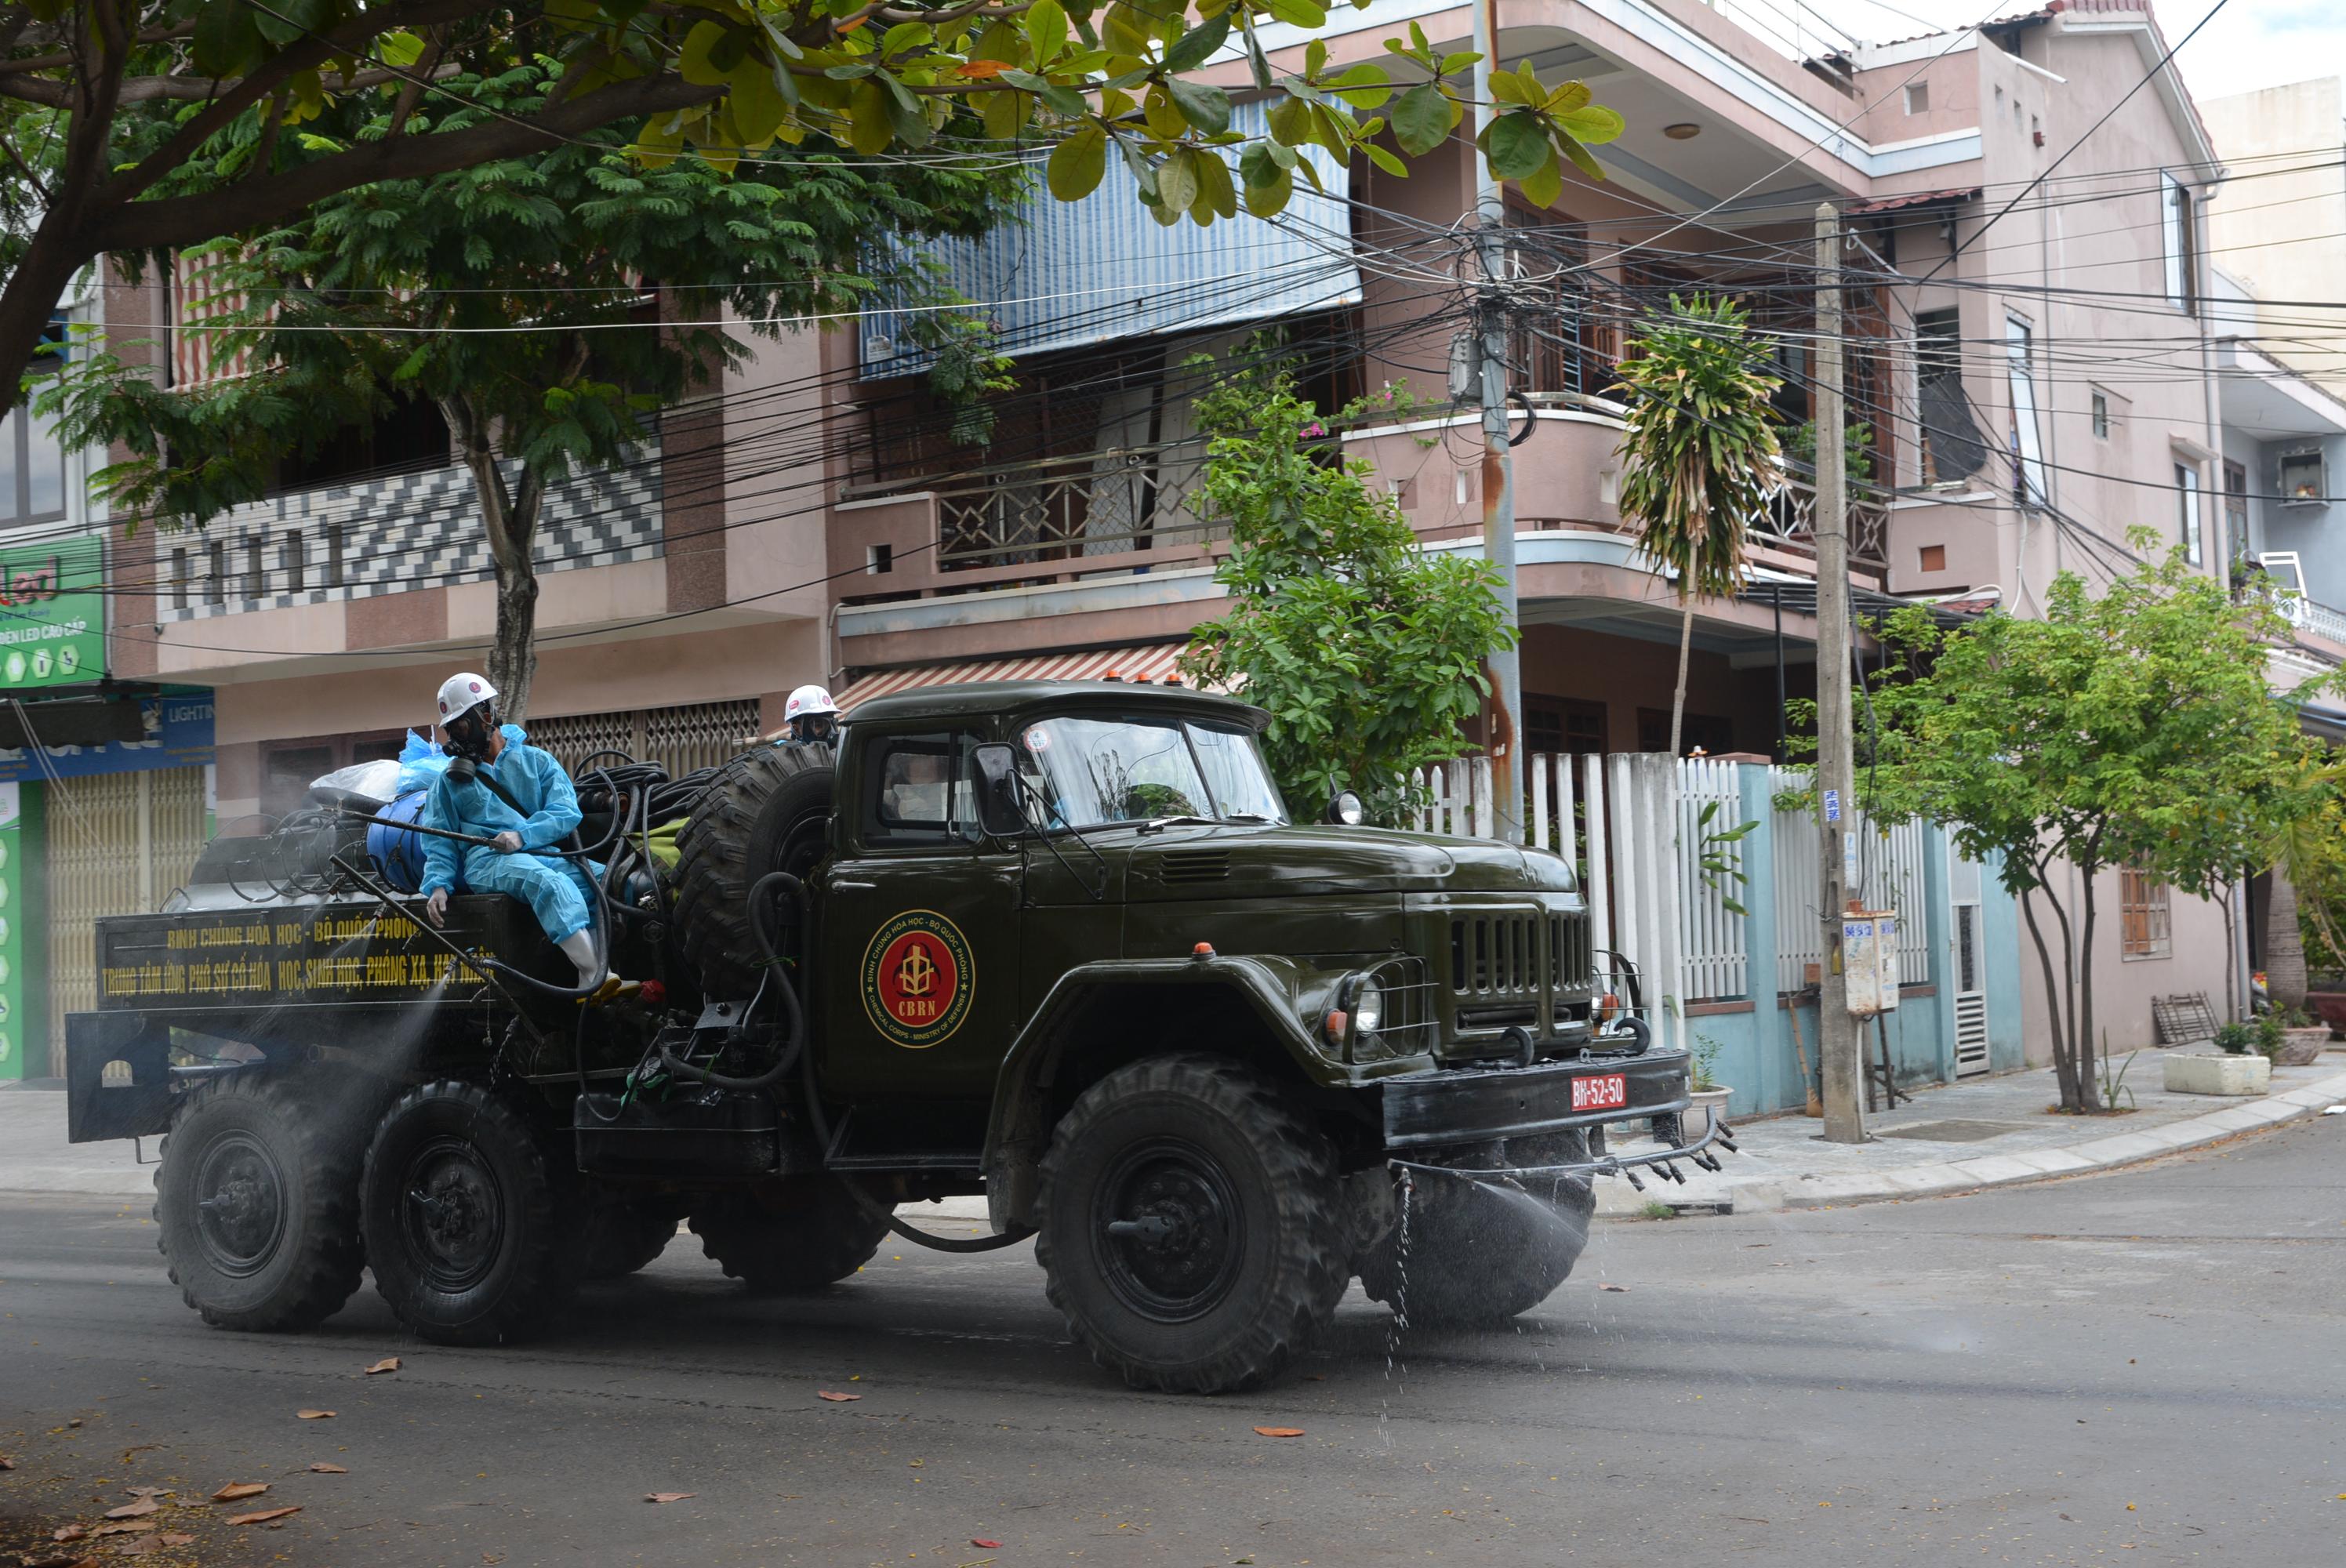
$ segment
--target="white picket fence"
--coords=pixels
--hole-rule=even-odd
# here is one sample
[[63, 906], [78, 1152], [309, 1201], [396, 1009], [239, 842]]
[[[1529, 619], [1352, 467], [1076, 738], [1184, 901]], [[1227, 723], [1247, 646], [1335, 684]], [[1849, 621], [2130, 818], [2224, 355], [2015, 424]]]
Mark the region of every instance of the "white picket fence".
[[[1812, 810], [1762, 808], [1761, 832], [1771, 836], [1773, 888], [1747, 886], [1731, 875], [1707, 877], [1701, 868], [1704, 836], [1724, 834], [1746, 821], [1743, 765], [1705, 759], [1671, 759], [1659, 753], [1583, 757], [1544, 753], [1526, 757], [1525, 840], [1566, 857], [1579, 874], [1590, 905], [1595, 948], [1625, 955], [1647, 976], [1647, 997], [1658, 1025], [1667, 1038], [1684, 1039], [1683, 1003], [1750, 997], [1753, 988], [1746, 919], [1728, 906], [1772, 898], [1776, 929], [1775, 990], [1800, 991], [1821, 951], [1817, 826]], [[1919, 823], [1900, 823], [1884, 831], [1859, 820], [1859, 892], [1869, 906], [1900, 911], [1901, 979], [1906, 984], [1926, 983], [1930, 974], [1924, 830]], [[1499, 836], [1491, 759], [1471, 756], [1419, 774], [1430, 799], [1415, 825], [1425, 830], [1486, 838]], [[1807, 774], [1773, 768], [1768, 773], [1768, 798], [1808, 785]], [[1752, 840], [1717, 845], [1718, 858], [1739, 868]]]

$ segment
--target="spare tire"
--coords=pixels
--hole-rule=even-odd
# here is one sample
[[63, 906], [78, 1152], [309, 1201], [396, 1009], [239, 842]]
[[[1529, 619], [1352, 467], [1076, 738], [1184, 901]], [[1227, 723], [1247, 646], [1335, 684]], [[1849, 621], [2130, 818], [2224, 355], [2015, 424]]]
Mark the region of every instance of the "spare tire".
[[763, 956], [750, 926], [748, 891], [761, 876], [779, 870], [803, 877], [820, 861], [827, 846], [833, 796], [833, 753], [829, 747], [814, 745], [764, 746], [726, 762], [708, 785], [678, 836], [677, 926], [686, 959], [699, 975], [705, 996], [743, 998], [754, 992]]

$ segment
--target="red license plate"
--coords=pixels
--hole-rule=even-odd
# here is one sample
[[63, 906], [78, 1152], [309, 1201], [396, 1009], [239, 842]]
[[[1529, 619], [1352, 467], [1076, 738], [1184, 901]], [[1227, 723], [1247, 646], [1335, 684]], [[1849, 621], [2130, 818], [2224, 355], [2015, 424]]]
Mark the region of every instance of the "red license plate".
[[1571, 1083], [1571, 1106], [1574, 1111], [1592, 1110], [1624, 1107], [1627, 1103], [1626, 1074], [1613, 1074], [1576, 1078]]

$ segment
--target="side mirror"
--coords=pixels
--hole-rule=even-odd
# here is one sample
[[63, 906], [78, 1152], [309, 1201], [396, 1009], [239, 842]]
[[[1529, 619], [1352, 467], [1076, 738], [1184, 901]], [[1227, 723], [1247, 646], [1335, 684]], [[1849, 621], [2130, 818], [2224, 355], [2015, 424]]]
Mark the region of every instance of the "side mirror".
[[980, 826], [988, 835], [999, 838], [1015, 838], [1026, 833], [1030, 825], [1021, 802], [1015, 750], [1005, 743], [985, 743], [974, 748], [972, 754], [977, 775], [976, 804]]
[[1362, 826], [1366, 819], [1365, 808], [1360, 797], [1351, 789], [1338, 790], [1331, 799], [1322, 820], [1329, 824], [1353, 827]]

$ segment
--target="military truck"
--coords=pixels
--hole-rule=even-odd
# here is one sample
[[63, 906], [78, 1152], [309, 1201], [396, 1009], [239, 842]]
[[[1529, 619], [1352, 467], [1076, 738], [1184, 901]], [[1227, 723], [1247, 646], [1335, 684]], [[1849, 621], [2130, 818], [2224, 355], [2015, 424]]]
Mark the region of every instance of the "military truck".
[[[66, 1021], [71, 1132], [76, 1141], [166, 1134], [156, 1181], [159, 1246], [189, 1305], [223, 1329], [298, 1331], [339, 1310], [369, 1270], [401, 1323], [426, 1340], [471, 1345], [514, 1339], [556, 1323], [578, 1282], [642, 1268], [687, 1224], [724, 1272], [761, 1291], [819, 1289], [854, 1273], [889, 1232], [960, 1251], [1034, 1239], [1048, 1292], [1078, 1343], [1136, 1386], [1213, 1393], [1272, 1377], [1330, 1317], [1352, 1279], [1414, 1323], [1499, 1323], [1538, 1304], [1566, 1278], [1586, 1242], [1595, 1177], [1714, 1157], [1677, 1132], [1689, 1088], [1687, 1054], [1654, 1045], [1634, 995], [1600, 972], [1583, 895], [1566, 860], [1534, 848], [1364, 827], [1349, 796], [1295, 820], [1258, 749], [1265, 714], [1237, 700], [1174, 687], [1096, 682], [988, 684], [917, 690], [862, 704], [830, 748], [764, 745], [732, 759], [697, 796], [668, 866], [650, 843], [654, 771], [627, 760], [578, 770], [586, 819], [573, 846], [596, 867], [615, 968], [650, 982], [630, 1001], [583, 1006], [526, 909], [500, 896], [458, 895], [436, 931], [366, 850], [380, 802], [324, 798], [257, 835], [216, 840], [165, 911], [99, 921], [100, 1006]], [[994, 1235], [947, 1242], [895, 1217], [902, 1204], [983, 1194]], [[1651, 1122], [1660, 1142], [1607, 1149], [1607, 1128]]]

